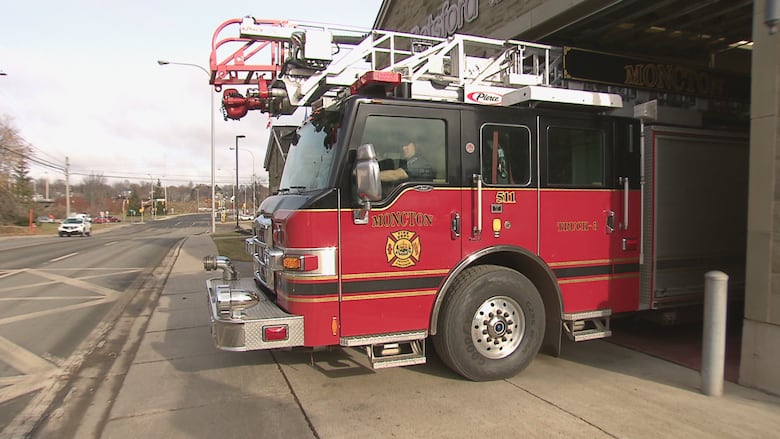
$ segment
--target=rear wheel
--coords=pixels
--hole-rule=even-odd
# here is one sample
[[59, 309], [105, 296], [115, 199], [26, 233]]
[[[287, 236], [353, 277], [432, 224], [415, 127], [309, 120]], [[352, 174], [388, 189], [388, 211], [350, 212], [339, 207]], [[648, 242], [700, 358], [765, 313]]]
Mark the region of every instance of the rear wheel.
[[507, 378], [516, 374], [529, 365], [541, 346], [545, 324], [544, 307], [537, 289], [527, 277], [506, 267], [484, 265], [469, 268], [459, 275], [443, 304], [439, 315], [437, 333], [433, 338], [434, 346], [441, 359], [454, 371], [471, 380], [483, 381]]

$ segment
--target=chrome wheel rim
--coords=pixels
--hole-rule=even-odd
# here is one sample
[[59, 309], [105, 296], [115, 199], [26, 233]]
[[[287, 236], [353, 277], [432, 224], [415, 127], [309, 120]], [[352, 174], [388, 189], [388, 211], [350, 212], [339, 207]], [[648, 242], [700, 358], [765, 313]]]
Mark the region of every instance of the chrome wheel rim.
[[477, 309], [472, 319], [471, 330], [472, 341], [477, 351], [482, 355], [491, 359], [498, 359], [506, 357], [515, 352], [523, 339], [525, 328], [525, 318], [524, 313], [518, 302], [508, 296], [495, 296], [484, 301]]

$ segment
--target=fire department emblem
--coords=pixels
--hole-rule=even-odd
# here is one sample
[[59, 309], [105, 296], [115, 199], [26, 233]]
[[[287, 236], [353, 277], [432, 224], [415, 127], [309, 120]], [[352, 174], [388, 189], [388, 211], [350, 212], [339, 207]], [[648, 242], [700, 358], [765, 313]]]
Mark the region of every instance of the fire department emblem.
[[406, 268], [415, 265], [419, 260], [421, 249], [420, 239], [415, 232], [411, 231], [402, 230], [392, 233], [388, 237], [386, 245], [386, 254], [387, 260], [393, 267]]

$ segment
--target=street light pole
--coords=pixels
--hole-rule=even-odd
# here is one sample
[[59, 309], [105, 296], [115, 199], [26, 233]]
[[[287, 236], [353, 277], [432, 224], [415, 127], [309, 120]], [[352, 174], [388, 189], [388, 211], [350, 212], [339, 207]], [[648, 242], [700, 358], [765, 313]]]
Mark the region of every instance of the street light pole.
[[[216, 171], [215, 160], [215, 127], [214, 104], [214, 91], [210, 89], [210, 117], [211, 151], [211, 232], [216, 233], [216, 211], [215, 204], [216, 190], [215, 175]], [[164, 60], [158, 60], [157, 62], [160, 66], [171, 65], [178, 65], [194, 67], [201, 70], [210, 78], [211, 76], [208, 70], [201, 66], [196, 64], [188, 63], [175, 62]]]
[[[250, 149], [240, 148], [241, 150], [246, 152], [250, 154], [252, 158], [252, 181], [251, 179], [253, 195], [252, 202], [253, 214], [256, 213], [257, 208], [256, 204], [255, 187], [255, 179], [256, 173], [255, 162], [255, 158], [253, 153]], [[234, 147], [230, 147], [230, 150], [234, 150]]]
[[154, 220], [155, 212], [156, 209], [154, 197], [153, 177], [151, 174], [147, 174], [150, 178], [150, 195], [151, 207], [150, 220]]
[[[238, 188], [238, 180], [239, 176], [238, 173], [238, 139], [247, 137], [244, 135], [236, 135], [235, 142], [235, 163], [236, 167], [235, 178], [235, 185], [236, 191]], [[234, 206], [236, 222], [236, 230], [240, 230], [239, 219], [238, 196], [237, 192], [234, 196]]]

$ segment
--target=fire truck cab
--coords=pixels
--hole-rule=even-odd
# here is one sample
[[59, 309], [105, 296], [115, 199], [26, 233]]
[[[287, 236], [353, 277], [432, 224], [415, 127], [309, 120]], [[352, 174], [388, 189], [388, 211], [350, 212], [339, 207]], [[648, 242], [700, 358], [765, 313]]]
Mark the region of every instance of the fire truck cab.
[[[620, 96], [530, 87], [500, 94], [466, 89], [453, 100], [415, 99], [409, 87], [392, 74], [369, 72], [335, 99], [322, 101], [293, 135], [278, 193], [264, 200], [254, 222], [254, 236], [245, 242], [254, 266], [253, 278], [239, 279], [229, 258], [206, 257], [205, 269], [223, 269], [223, 276], [207, 281], [213, 337], [218, 348], [236, 351], [285, 348], [361, 347], [375, 368], [425, 363], [427, 338], [445, 364], [462, 376], [476, 381], [506, 378], [524, 369], [540, 350], [558, 354], [563, 332], [577, 342], [611, 335], [609, 321], [613, 315], [692, 302], [701, 298], [701, 270], [711, 258], [727, 259], [741, 243], [711, 239], [724, 219], [723, 212], [738, 211], [743, 193], [706, 169], [679, 169], [680, 159], [700, 154], [702, 146], [715, 152], [705, 154], [714, 163], [744, 163], [746, 152], [744, 137], [715, 135], [702, 130], [646, 126], [639, 118], [608, 115], [609, 110], [621, 107]], [[719, 191], [722, 202], [691, 203], [685, 178]], [[711, 223], [693, 231], [682, 223], [698, 216]], [[598, 98], [600, 105], [578, 105], [580, 97]], [[543, 99], [527, 95], [541, 92], [560, 94]], [[507, 105], [506, 100], [520, 93], [517, 103]], [[433, 88], [446, 86], [429, 81]]]
[[[281, 346], [369, 346], [375, 364], [412, 363], [424, 361], [424, 339], [431, 335], [438, 353], [454, 370], [471, 379], [495, 379], [515, 374], [533, 359], [547, 334], [547, 346], [556, 351], [563, 317], [573, 325], [638, 308], [639, 258], [639, 221], [631, 223], [631, 211], [639, 215], [639, 127], [636, 120], [573, 111], [524, 109], [355, 96], [334, 108], [315, 113], [298, 131], [289, 152], [279, 193], [263, 201], [249, 250], [254, 257], [257, 281], [290, 316], [284, 339], [272, 339], [287, 324], [269, 325], [262, 318], [252, 346], [248, 332], [253, 322], [242, 322], [244, 336], [227, 341], [218, 329], [217, 342], [235, 349]], [[415, 143], [417, 157], [433, 170], [430, 175], [382, 182], [382, 172], [402, 166], [402, 144]], [[607, 327], [571, 328], [573, 336], [606, 336]], [[216, 321], [218, 328], [236, 325], [230, 322]]]

